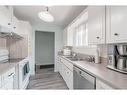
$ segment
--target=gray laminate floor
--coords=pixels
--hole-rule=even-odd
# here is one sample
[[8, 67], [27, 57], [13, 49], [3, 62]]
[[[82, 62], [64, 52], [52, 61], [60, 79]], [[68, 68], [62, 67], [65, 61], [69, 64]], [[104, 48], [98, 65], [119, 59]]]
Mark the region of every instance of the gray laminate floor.
[[60, 90], [64, 89], [68, 89], [64, 81], [59, 73], [53, 71], [55, 70], [52, 68], [47, 68], [45, 69], [41, 69], [37, 70], [36, 75], [35, 76], [31, 76], [30, 78], [30, 82], [27, 89], [33, 89], [37, 90], [46, 89], [57, 89], [55, 90], [60, 89]]

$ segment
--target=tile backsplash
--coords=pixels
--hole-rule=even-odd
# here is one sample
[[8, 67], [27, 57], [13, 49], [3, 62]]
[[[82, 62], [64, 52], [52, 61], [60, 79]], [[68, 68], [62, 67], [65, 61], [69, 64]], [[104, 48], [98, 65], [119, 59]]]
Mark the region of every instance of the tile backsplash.
[[98, 49], [99, 49], [99, 53], [100, 57], [102, 57], [107, 58], [107, 54], [108, 50], [106, 49], [108, 49], [108, 45], [107, 44], [103, 44], [101, 45], [97, 45]]
[[9, 54], [10, 59], [20, 58], [24, 58], [28, 56], [28, 40], [27, 36], [24, 35], [23, 37], [25, 38], [19, 39], [15, 39], [11, 38], [7, 39], [7, 47], [9, 51], [10, 55]]
[[99, 52], [99, 56], [102, 57], [107, 58], [107, 49], [108, 45], [102, 44], [104, 45], [97, 45], [97, 47], [88, 47], [76, 48], [72, 49], [76, 52], [82, 54], [92, 55], [96, 55], [97, 49], [98, 47]]
[[73, 51], [77, 53], [88, 55], [94, 55], [92, 56], [96, 55], [97, 49], [97, 47], [92, 47], [88, 46], [90, 47], [73, 47]]
[[21, 39], [17, 39], [9, 37], [10, 38], [5, 37], [7, 38], [0, 38], [0, 48], [8, 49], [9, 53], [9, 58], [12, 59], [20, 58], [24, 58], [28, 56], [28, 36], [27, 35], [23, 35], [23, 38]]

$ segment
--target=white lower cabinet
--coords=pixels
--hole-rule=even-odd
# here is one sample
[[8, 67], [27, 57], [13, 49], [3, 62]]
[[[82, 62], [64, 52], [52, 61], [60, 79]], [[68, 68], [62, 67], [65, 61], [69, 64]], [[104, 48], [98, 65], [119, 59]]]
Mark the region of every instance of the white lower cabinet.
[[58, 64], [58, 70], [61, 76], [62, 74], [63, 76], [62, 70], [63, 72], [62, 63], [60, 61], [60, 57], [59, 60], [57, 64]]
[[[58, 62], [59, 66], [59, 72], [60, 74], [63, 78], [67, 85], [69, 89], [73, 89], [73, 64], [67, 60], [61, 57], [59, 57], [59, 64]], [[102, 89], [103, 90], [114, 89], [114, 88], [100, 80], [101, 79], [96, 78], [96, 89], [98, 90]]]
[[15, 68], [13, 68], [9, 70], [3, 74], [2, 75], [2, 84], [1, 89], [2, 89], [9, 90], [7, 89], [11, 90], [9, 89], [14, 89], [14, 80], [15, 72]]
[[71, 71], [67, 68], [66, 69], [66, 80], [67, 86], [70, 88], [68, 89], [73, 89], [73, 72]]
[[113, 88], [105, 83], [98, 79], [96, 79], [96, 89], [99, 90], [100, 89], [105, 90], [103, 89], [107, 90], [110, 89], [108, 90], [112, 89], [113, 89]]
[[[63, 78], [67, 85], [69, 89], [73, 89], [73, 70], [72, 72], [73, 68], [73, 64], [68, 61], [64, 60], [66, 59], [61, 58], [61, 60], [59, 64], [59, 72]], [[69, 65], [68, 66], [68, 64], [69, 64]], [[71, 67], [71, 68], [70, 69], [70, 67]]]
[[4, 84], [4, 89], [8, 90], [13, 89], [14, 89], [14, 82], [13, 78], [10, 78], [7, 83]]
[[[63, 75], [62, 75], [64, 80], [65, 80], [66, 83], [69, 89], [73, 89], [73, 72], [72, 71], [67, 68], [69, 67], [66, 67], [63, 63]], [[71, 63], [70, 62], [70, 64], [71, 64]]]

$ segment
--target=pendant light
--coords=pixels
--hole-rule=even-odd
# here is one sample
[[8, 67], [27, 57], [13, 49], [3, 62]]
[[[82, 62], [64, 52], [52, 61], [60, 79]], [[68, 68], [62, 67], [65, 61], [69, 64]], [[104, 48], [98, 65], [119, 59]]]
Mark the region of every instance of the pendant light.
[[42, 20], [46, 22], [53, 22], [54, 21], [54, 17], [52, 15], [49, 11], [49, 6], [48, 8], [47, 6], [45, 11], [42, 11], [38, 13], [38, 17]]

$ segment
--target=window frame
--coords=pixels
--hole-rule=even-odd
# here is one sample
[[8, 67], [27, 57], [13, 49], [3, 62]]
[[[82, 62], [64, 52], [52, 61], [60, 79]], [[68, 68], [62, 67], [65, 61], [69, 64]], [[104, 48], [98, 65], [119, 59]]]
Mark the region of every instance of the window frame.
[[[86, 31], [86, 26], [87, 28], [87, 32], [86, 35], [87, 33], [87, 37], [86, 40], [87, 38], [87, 43], [85, 43], [85, 45], [78, 45], [80, 46], [76, 45], [76, 33], [77, 31], [74, 31], [73, 34], [73, 46], [76, 47], [89, 47], [88, 40], [88, 27], [87, 27], [88, 25], [88, 20], [85, 21], [79, 24], [75, 27], [74, 26], [74, 30], [76, 30], [77, 27], [77, 30], [80, 26], [81, 28], [84, 23], [85, 27], [85, 33]], [[88, 45], [86, 45], [86, 44], [87, 44]]]

